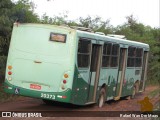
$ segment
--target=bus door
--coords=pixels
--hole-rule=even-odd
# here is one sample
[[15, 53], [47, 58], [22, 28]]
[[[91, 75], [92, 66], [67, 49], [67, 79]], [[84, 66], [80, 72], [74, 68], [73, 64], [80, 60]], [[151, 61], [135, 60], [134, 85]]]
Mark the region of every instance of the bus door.
[[125, 48], [120, 48], [120, 52], [119, 65], [118, 75], [116, 88], [115, 93], [115, 98], [113, 99], [118, 100], [121, 96], [123, 83], [125, 78], [125, 75], [126, 63], [127, 49]]
[[147, 68], [148, 55], [148, 51], [144, 51], [143, 58], [142, 71], [141, 78], [140, 82], [139, 91], [144, 91], [145, 85], [146, 76]]
[[102, 46], [100, 45], [92, 44], [92, 54], [91, 58], [90, 71], [90, 78], [88, 82], [90, 83], [88, 83], [89, 85], [88, 98], [88, 102], [95, 102], [96, 98], [96, 94], [98, 82], [100, 73], [101, 60], [102, 52]]

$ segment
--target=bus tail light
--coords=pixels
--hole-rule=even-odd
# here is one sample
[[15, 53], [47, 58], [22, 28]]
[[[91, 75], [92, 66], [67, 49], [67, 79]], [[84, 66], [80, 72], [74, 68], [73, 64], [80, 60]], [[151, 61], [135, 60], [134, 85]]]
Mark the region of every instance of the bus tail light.
[[11, 81], [13, 79], [10, 77], [8, 77], [8, 80]]
[[8, 76], [9, 74], [8, 79], [10, 82], [12, 79], [13, 78], [9, 75], [12, 75], [12, 71], [10, 70], [12, 70], [12, 66], [10, 65], [7, 67], [9, 71], [8, 72]]
[[64, 78], [68, 78], [70, 76], [68, 74], [64, 74]]
[[12, 75], [12, 72], [10, 71], [9, 70], [8, 75]]
[[8, 66], [8, 69], [11, 70], [12, 68], [12, 66]]
[[64, 84], [63, 86], [62, 84], [61, 89], [64, 90], [65, 88]]
[[60, 87], [62, 91], [63, 89], [63, 91], [67, 89], [67, 86], [66, 85], [68, 81], [67, 81], [69, 77], [68, 73], [64, 73], [63, 76], [61, 83], [61, 87]]
[[63, 83], [66, 84], [68, 82], [65, 80], [63, 80]]

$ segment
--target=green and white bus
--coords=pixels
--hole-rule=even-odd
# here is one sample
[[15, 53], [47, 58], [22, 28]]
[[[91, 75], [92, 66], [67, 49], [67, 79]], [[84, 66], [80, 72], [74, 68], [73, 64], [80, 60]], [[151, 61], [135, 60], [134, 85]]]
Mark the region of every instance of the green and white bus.
[[127, 40], [120, 36], [112, 35], [107, 36], [99, 32], [95, 33], [91, 32], [87, 29], [71, 28], [72, 27], [38, 24], [21, 24], [15, 23], [13, 28], [6, 69], [6, 75], [4, 84], [5, 88], [5, 92], [19, 95], [32, 97], [41, 99], [45, 102], [56, 101], [74, 104], [77, 105], [86, 105], [96, 103], [101, 107], [103, 106], [105, 101], [113, 99], [116, 100], [120, 99], [121, 97], [130, 96], [134, 97], [137, 92], [142, 92], [145, 88], [145, 84], [147, 68], [147, 63], [149, 48], [148, 44]]

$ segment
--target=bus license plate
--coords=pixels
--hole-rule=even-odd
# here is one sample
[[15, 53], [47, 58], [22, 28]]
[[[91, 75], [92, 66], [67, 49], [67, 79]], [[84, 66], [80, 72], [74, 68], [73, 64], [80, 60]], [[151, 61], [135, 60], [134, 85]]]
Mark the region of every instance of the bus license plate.
[[36, 84], [30, 84], [30, 88], [33, 89], [41, 90], [41, 86]]

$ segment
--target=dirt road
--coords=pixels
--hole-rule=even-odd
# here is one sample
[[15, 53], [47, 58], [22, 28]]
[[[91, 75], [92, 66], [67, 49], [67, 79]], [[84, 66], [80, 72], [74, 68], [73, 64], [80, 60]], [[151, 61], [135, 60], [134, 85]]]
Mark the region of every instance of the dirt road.
[[[23, 97], [15, 101], [2, 103], [0, 105], [0, 111], [22, 111], [20, 112], [27, 111], [140, 111], [140, 104], [137, 103], [138, 100], [140, 100], [144, 99], [144, 97], [148, 96], [150, 92], [158, 88], [155, 86], [150, 86], [146, 88], [145, 92], [141, 93], [138, 94], [135, 99], [128, 99], [130, 100], [123, 98], [121, 100], [115, 101], [110, 101], [106, 102], [105, 106], [102, 108], [98, 108], [98, 106], [97, 105], [93, 105], [80, 107], [71, 107], [67, 104], [63, 104], [57, 103], [53, 105], [50, 106], [45, 104], [40, 100], [39, 99], [27, 98]], [[157, 102], [159, 98], [158, 97], [160, 96], [156, 96], [156, 97], [150, 99], [150, 101], [153, 105]]]

